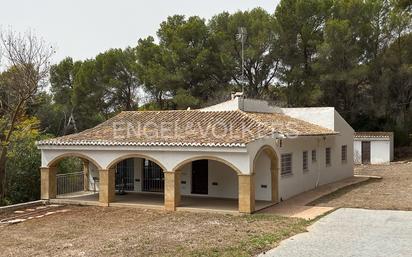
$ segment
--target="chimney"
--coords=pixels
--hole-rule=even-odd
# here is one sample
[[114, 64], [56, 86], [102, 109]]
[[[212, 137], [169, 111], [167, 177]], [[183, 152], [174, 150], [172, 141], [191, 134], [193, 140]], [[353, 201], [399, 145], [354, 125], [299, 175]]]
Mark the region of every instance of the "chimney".
[[243, 92], [232, 92], [231, 94], [231, 98], [232, 100], [236, 98], [244, 98], [244, 96]]

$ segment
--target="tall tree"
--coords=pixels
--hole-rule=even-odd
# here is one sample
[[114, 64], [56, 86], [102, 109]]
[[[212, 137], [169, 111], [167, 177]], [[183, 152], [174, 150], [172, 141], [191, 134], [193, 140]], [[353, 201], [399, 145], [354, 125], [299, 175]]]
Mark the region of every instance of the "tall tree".
[[361, 116], [368, 116], [374, 111], [372, 107], [373, 103], [372, 99], [373, 89], [371, 82], [379, 80], [380, 74], [379, 68], [380, 64], [378, 57], [386, 46], [386, 41], [385, 24], [387, 20], [387, 14], [388, 10], [385, 1], [363, 0], [351, 0], [349, 1], [335, 1], [330, 11], [330, 16], [326, 22], [324, 31], [324, 41], [319, 49], [319, 62], [317, 67], [320, 74], [320, 82], [323, 94], [321, 104], [326, 105], [335, 106], [337, 109], [350, 123], [355, 124]]
[[[196, 16], [186, 18], [180, 15], [176, 15], [170, 17], [160, 25], [157, 35], [159, 39], [159, 44], [155, 44], [152, 37], [140, 40], [136, 49], [142, 83], [151, 96], [153, 97], [161, 108], [165, 108], [165, 100], [174, 98], [179, 92], [180, 96], [185, 94], [189, 94], [204, 102], [208, 100], [222, 90], [225, 90], [228, 86], [230, 78], [222, 67], [221, 59], [217, 50], [217, 43], [211, 40], [209, 30], [204, 20]], [[196, 107], [199, 101], [193, 101], [191, 107]], [[173, 100], [174, 103], [179, 101]]]
[[156, 44], [153, 37], [149, 37], [145, 39], [140, 39], [135, 50], [138, 61], [138, 72], [140, 75], [140, 80], [145, 90], [156, 103], [160, 109], [165, 109], [165, 98], [170, 97], [170, 93], [172, 89], [175, 74], [170, 71], [172, 68], [171, 54], [162, 47]]
[[57, 64], [51, 66], [50, 77], [51, 91], [53, 95], [53, 100], [55, 104], [53, 107], [61, 118], [61, 121], [58, 126], [58, 131], [52, 131], [57, 135], [64, 135], [70, 133], [77, 132], [76, 119], [74, 111], [75, 106], [73, 105], [72, 98], [75, 80], [76, 75], [79, 70], [81, 66], [81, 62], [74, 62], [71, 57], [67, 57]]
[[75, 116], [77, 129], [80, 131], [94, 126], [108, 118], [109, 118], [112, 111], [109, 105], [109, 100], [107, 97], [107, 91], [102, 81], [103, 79], [96, 64], [96, 60], [92, 59], [84, 61], [76, 74], [74, 82], [73, 92], [71, 96], [71, 100], [75, 109]]
[[126, 48], [125, 50], [117, 49], [112, 49], [96, 56], [96, 67], [104, 87], [106, 88], [107, 92], [108, 103], [113, 110], [116, 111], [124, 110], [129, 111], [137, 109], [138, 105], [138, 90], [140, 85], [138, 78], [136, 59], [134, 50], [130, 48]]
[[379, 86], [386, 89], [387, 96], [384, 100], [386, 111], [386, 119], [391, 123], [393, 128], [399, 132], [398, 135], [406, 140], [403, 142], [408, 142], [408, 134], [412, 131], [410, 127], [412, 124], [412, 113], [411, 113], [412, 97], [412, 14], [406, 9], [394, 7], [391, 11], [390, 15], [389, 30], [391, 34], [391, 44], [382, 55], [382, 74]]
[[[235, 84], [240, 91], [243, 86], [248, 97], [255, 97], [267, 98], [270, 91], [270, 87], [274, 85], [278, 70], [279, 64], [279, 59], [278, 42], [279, 36], [276, 30], [276, 23], [274, 18], [264, 10], [260, 8], [256, 8], [252, 10], [243, 12], [241, 11], [231, 14], [226, 12], [216, 15], [210, 20], [209, 25], [212, 35], [213, 42], [218, 46], [223, 71], [226, 71], [226, 76], [230, 76], [231, 82]], [[242, 47], [239, 38], [239, 28], [245, 28], [244, 59], [244, 65], [242, 68]], [[246, 77], [242, 78], [242, 69]]]
[[282, 0], [277, 7], [275, 13], [280, 39], [278, 43], [280, 54], [281, 66], [281, 70], [279, 78], [282, 84], [286, 86], [286, 91], [288, 99], [288, 104], [292, 106], [300, 106], [315, 105], [318, 101], [321, 94], [318, 84], [318, 75], [315, 70], [314, 66], [317, 60], [319, 51], [318, 47], [323, 43], [324, 29], [326, 20], [333, 2], [329, 0]]
[[53, 49], [42, 40], [29, 32], [25, 34], [18, 34], [12, 31], [0, 34], [2, 53], [6, 61], [5, 66], [5, 71], [1, 74], [0, 85], [1, 90], [0, 97], [0, 193], [0, 202], [4, 202], [5, 190], [5, 174], [7, 162], [7, 158], [10, 142], [17, 126], [24, 116], [28, 102], [33, 98], [40, 87], [44, 84], [49, 72], [50, 59], [53, 53]]

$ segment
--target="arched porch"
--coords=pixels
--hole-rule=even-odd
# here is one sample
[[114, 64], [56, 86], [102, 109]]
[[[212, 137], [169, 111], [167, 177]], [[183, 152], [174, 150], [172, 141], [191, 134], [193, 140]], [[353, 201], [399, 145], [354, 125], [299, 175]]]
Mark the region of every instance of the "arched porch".
[[[264, 191], [272, 188], [270, 183], [263, 182], [258, 178], [263, 171], [260, 164], [254, 171], [240, 170], [240, 167], [247, 167], [248, 153], [217, 153], [202, 155], [196, 155], [192, 152], [148, 152], [148, 154], [127, 152], [105, 152], [82, 152], [77, 153], [63, 153], [44, 156], [50, 161], [43, 162], [42, 175], [42, 199], [56, 199], [55, 166], [58, 161], [68, 156], [77, 156], [83, 160], [84, 180], [93, 181], [97, 178], [98, 184], [95, 192], [90, 186], [78, 195], [59, 196], [57, 201], [70, 203], [89, 204], [104, 206], [138, 206], [160, 208], [172, 211], [177, 210], [212, 210], [217, 211], [250, 213], [273, 204], [271, 199], [259, 197], [260, 193], [255, 192], [256, 188], [266, 184], [267, 189], [259, 189]], [[264, 165], [272, 167], [269, 160], [263, 159]], [[92, 182], [83, 182], [88, 185]], [[150, 184], [156, 182], [156, 185]]]

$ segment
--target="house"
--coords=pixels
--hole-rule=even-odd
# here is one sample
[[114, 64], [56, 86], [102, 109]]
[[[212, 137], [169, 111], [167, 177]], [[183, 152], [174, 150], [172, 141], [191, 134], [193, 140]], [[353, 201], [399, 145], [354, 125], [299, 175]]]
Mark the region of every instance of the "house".
[[114, 206], [122, 196], [116, 195], [115, 190], [121, 187], [124, 191], [135, 192], [135, 203], [151, 197], [158, 199], [167, 211], [194, 206], [199, 203], [208, 201], [208, 206], [234, 204], [237, 211], [244, 213], [251, 213], [258, 209], [272, 205], [320, 185], [340, 180], [353, 175], [353, 130], [333, 108], [278, 108], [265, 101], [244, 98], [236, 95], [231, 100], [199, 110], [145, 111], [133, 111], [123, 112], [95, 127], [76, 134], [59, 137], [37, 142], [42, 156], [41, 179], [41, 199], [55, 199], [57, 194], [56, 171], [57, 163], [65, 157], [74, 156], [80, 157], [84, 162], [84, 190], [91, 190], [92, 185], [98, 180], [98, 204], [105, 206]]
[[387, 164], [393, 161], [394, 155], [394, 139], [393, 132], [356, 132], [354, 136], [354, 162], [357, 164]]

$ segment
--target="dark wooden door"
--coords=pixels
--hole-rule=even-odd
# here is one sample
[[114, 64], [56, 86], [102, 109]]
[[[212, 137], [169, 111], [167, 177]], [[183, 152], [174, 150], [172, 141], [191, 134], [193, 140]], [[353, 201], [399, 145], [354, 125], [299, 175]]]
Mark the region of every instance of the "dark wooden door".
[[362, 141], [362, 163], [365, 164], [370, 164], [371, 160], [371, 145], [370, 141]]
[[195, 194], [208, 194], [208, 160], [199, 160], [197, 161], [193, 161], [192, 164], [192, 193]]

